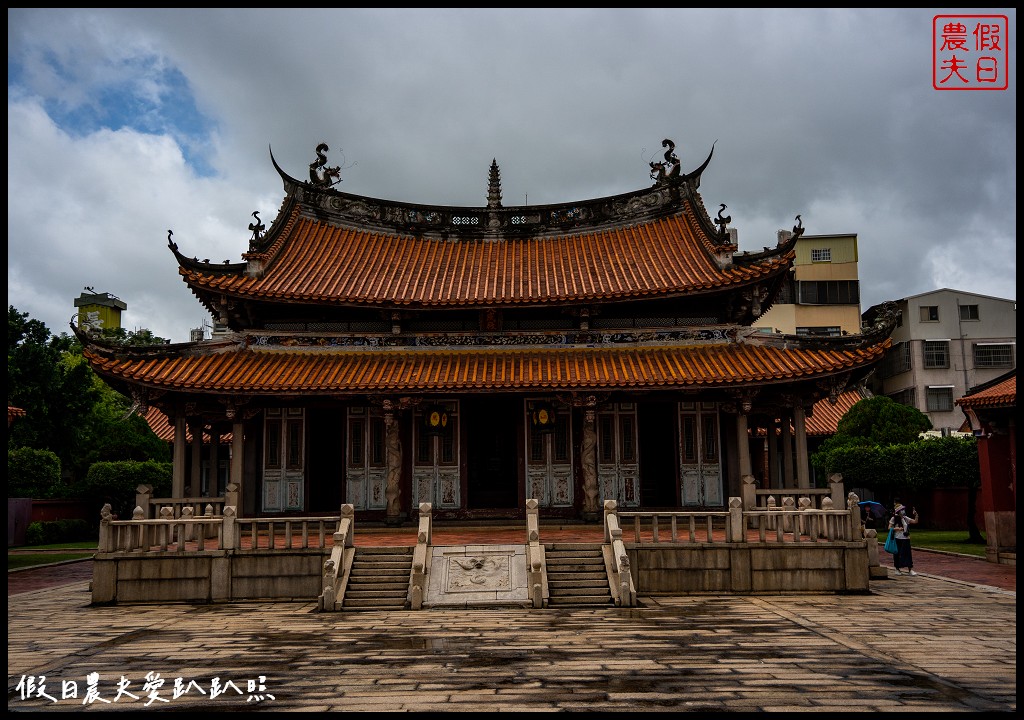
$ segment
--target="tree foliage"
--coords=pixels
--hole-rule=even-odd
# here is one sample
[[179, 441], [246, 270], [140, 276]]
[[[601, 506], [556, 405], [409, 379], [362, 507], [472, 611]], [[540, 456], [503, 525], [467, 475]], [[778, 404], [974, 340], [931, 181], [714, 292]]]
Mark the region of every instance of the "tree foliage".
[[[165, 462], [170, 459], [170, 448], [156, 436], [143, 418], [131, 414], [128, 399], [115, 391], [93, 373], [76, 338], [67, 335], [53, 336], [43, 323], [9, 305], [8, 404], [25, 409], [26, 414], [8, 427], [8, 450], [24, 448], [50, 451], [56, 455], [66, 482], [72, 490], [75, 482], [84, 479], [91, 464], [98, 461], [147, 460]], [[108, 332], [116, 342], [119, 338], [126, 344], [161, 342], [147, 330], [127, 332]], [[48, 492], [36, 496], [52, 497]]]
[[152, 461], [139, 462], [133, 461], [121, 461], [119, 462], [96, 462], [91, 465], [86, 476], [76, 489], [79, 496], [93, 503], [97, 518], [104, 503], [111, 503], [112, 510], [121, 519], [130, 519], [135, 506], [137, 487], [143, 484], [152, 486], [154, 497], [166, 497], [171, 494], [172, 472], [172, 464]]
[[87, 419], [98, 397], [92, 371], [81, 356], [79, 343], [67, 335], [53, 336], [41, 321], [29, 319], [28, 313], [19, 313], [13, 306], [9, 306], [8, 349], [8, 404], [24, 409], [27, 414], [8, 428], [8, 448], [25, 447], [50, 450], [59, 457], [64, 468], [72, 467], [73, 462], [87, 447], [90, 431]]
[[8, 497], [43, 499], [61, 497], [65, 494], [65, 487], [61, 481], [61, 463], [56, 454], [50, 451], [25, 447], [9, 450], [7, 483], [8, 487]]
[[897, 445], [915, 442], [922, 432], [932, 429], [932, 424], [928, 417], [917, 409], [897, 402], [885, 396], [875, 396], [858, 401], [839, 421], [836, 434], [822, 445], [834, 446], [855, 444], [872, 446], [877, 445]]

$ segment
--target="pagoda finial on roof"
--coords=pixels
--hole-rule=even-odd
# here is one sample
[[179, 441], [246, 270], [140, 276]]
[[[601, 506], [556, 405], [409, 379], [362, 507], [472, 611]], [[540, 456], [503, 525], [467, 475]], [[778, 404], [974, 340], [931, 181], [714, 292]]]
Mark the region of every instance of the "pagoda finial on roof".
[[488, 197], [487, 208], [502, 208], [501, 198], [502, 199], [500, 179], [500, 171], [495, 159], [492, 159], [489, 174]]

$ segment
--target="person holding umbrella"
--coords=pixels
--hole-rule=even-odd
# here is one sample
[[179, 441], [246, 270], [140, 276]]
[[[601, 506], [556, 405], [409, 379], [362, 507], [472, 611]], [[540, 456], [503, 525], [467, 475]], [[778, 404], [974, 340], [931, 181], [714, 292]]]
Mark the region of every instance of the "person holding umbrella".
[[897, 544], [897, 551], [893, 557], [894, 566], [898, 574], [904, 574], [904, 567], [909, 575], [918, 575], [913, 569], [913, 564], [909, 525], [919, 523], [919, 515], [914, 507], [912, 517], [908, 516], [904, 505], [897, 501], [894, 508], [893, 515], [888, 524], [889, 529], [894, 533], [894, 537]]

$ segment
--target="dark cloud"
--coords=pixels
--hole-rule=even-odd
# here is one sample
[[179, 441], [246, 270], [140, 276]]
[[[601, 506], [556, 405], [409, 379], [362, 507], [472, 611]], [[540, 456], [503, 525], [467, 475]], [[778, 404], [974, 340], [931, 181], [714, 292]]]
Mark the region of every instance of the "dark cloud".
[[[115, 293], [129, 304], [127, 322], [182, 341], [205, 315], [179, 278], [165, 241], [168, 228], [186, 254], [236, 261], [245, 249], [253, 209], [269, 224], [283, 195], [267, 149], [288, 172], [301, 177], [321, 140], [331, 145], [331, 162], [343, 164], [343, 191], [418, 203], [483, 205], [492, 157], [500, 164], [505, 204], [540, 204], [606, 196], [647, 186], [649, 159], [662, 153], [661, 139], [672, 138], [685, 167], [696, 167], [717, 142], [701, 187], [708, 208], [727, 203], [744, 250], [770, 245], [799, 212], [809, 234], [858, 233], [863, 306], [942, 287], [1015, 298], [1015, 84], [1005, 91], [945, 92], [931, 88], [933, 10], [452, 9], [354, 10], [9, 10], [9, 302], [60, 330], [84, 284]], [[75, 110], [127, 91], [161, 105], [166, 131], [149, 117], [83, 133], [75, 124]], [[1015, 10], [973, 10], [971, 14], [1007, 14], [1014, 33]]]

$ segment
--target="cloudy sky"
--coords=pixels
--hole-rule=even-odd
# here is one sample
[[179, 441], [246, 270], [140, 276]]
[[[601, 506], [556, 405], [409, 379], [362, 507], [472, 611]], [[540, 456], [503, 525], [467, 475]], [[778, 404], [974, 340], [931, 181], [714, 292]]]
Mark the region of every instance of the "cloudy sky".
[[742, 250], [760, 251], [801, 213], [807, 234], [857, 234], [863, 307], [940, 288], [1016, 299], [1016, 30], [1014, 9], [942, 10], [944, 14], [1009, 16], [1008, 90], [940, 91], [933, 89], [933, 10], [424, 9], [336, 10], [8, 9], [8, 302], [57, 333], [69, 331], [75, 300], [87, 285], [127, 302], [122, 324], [180, 342], [210, 318], [179, 277], [166, 232], [186, 255], [238, 263], [247, 249], [253, 210], [269, 227], [282, 203], [283, 189], [268, 152], [293, 176], [304, 178], [318, 142], [328, 143], [330, 165], [342, 165], [340, 191], [423, 204], [485, 206], [489, 165], [498, 160], [505, 206], [591, 199], [649, 187], [649, 160], [660, 159], [662, 138], [673, 139], [685, 172], [698, 166], [715, 143], [714, 159], [702, 179], [701, 192], [712, 215], [725, 202]]

